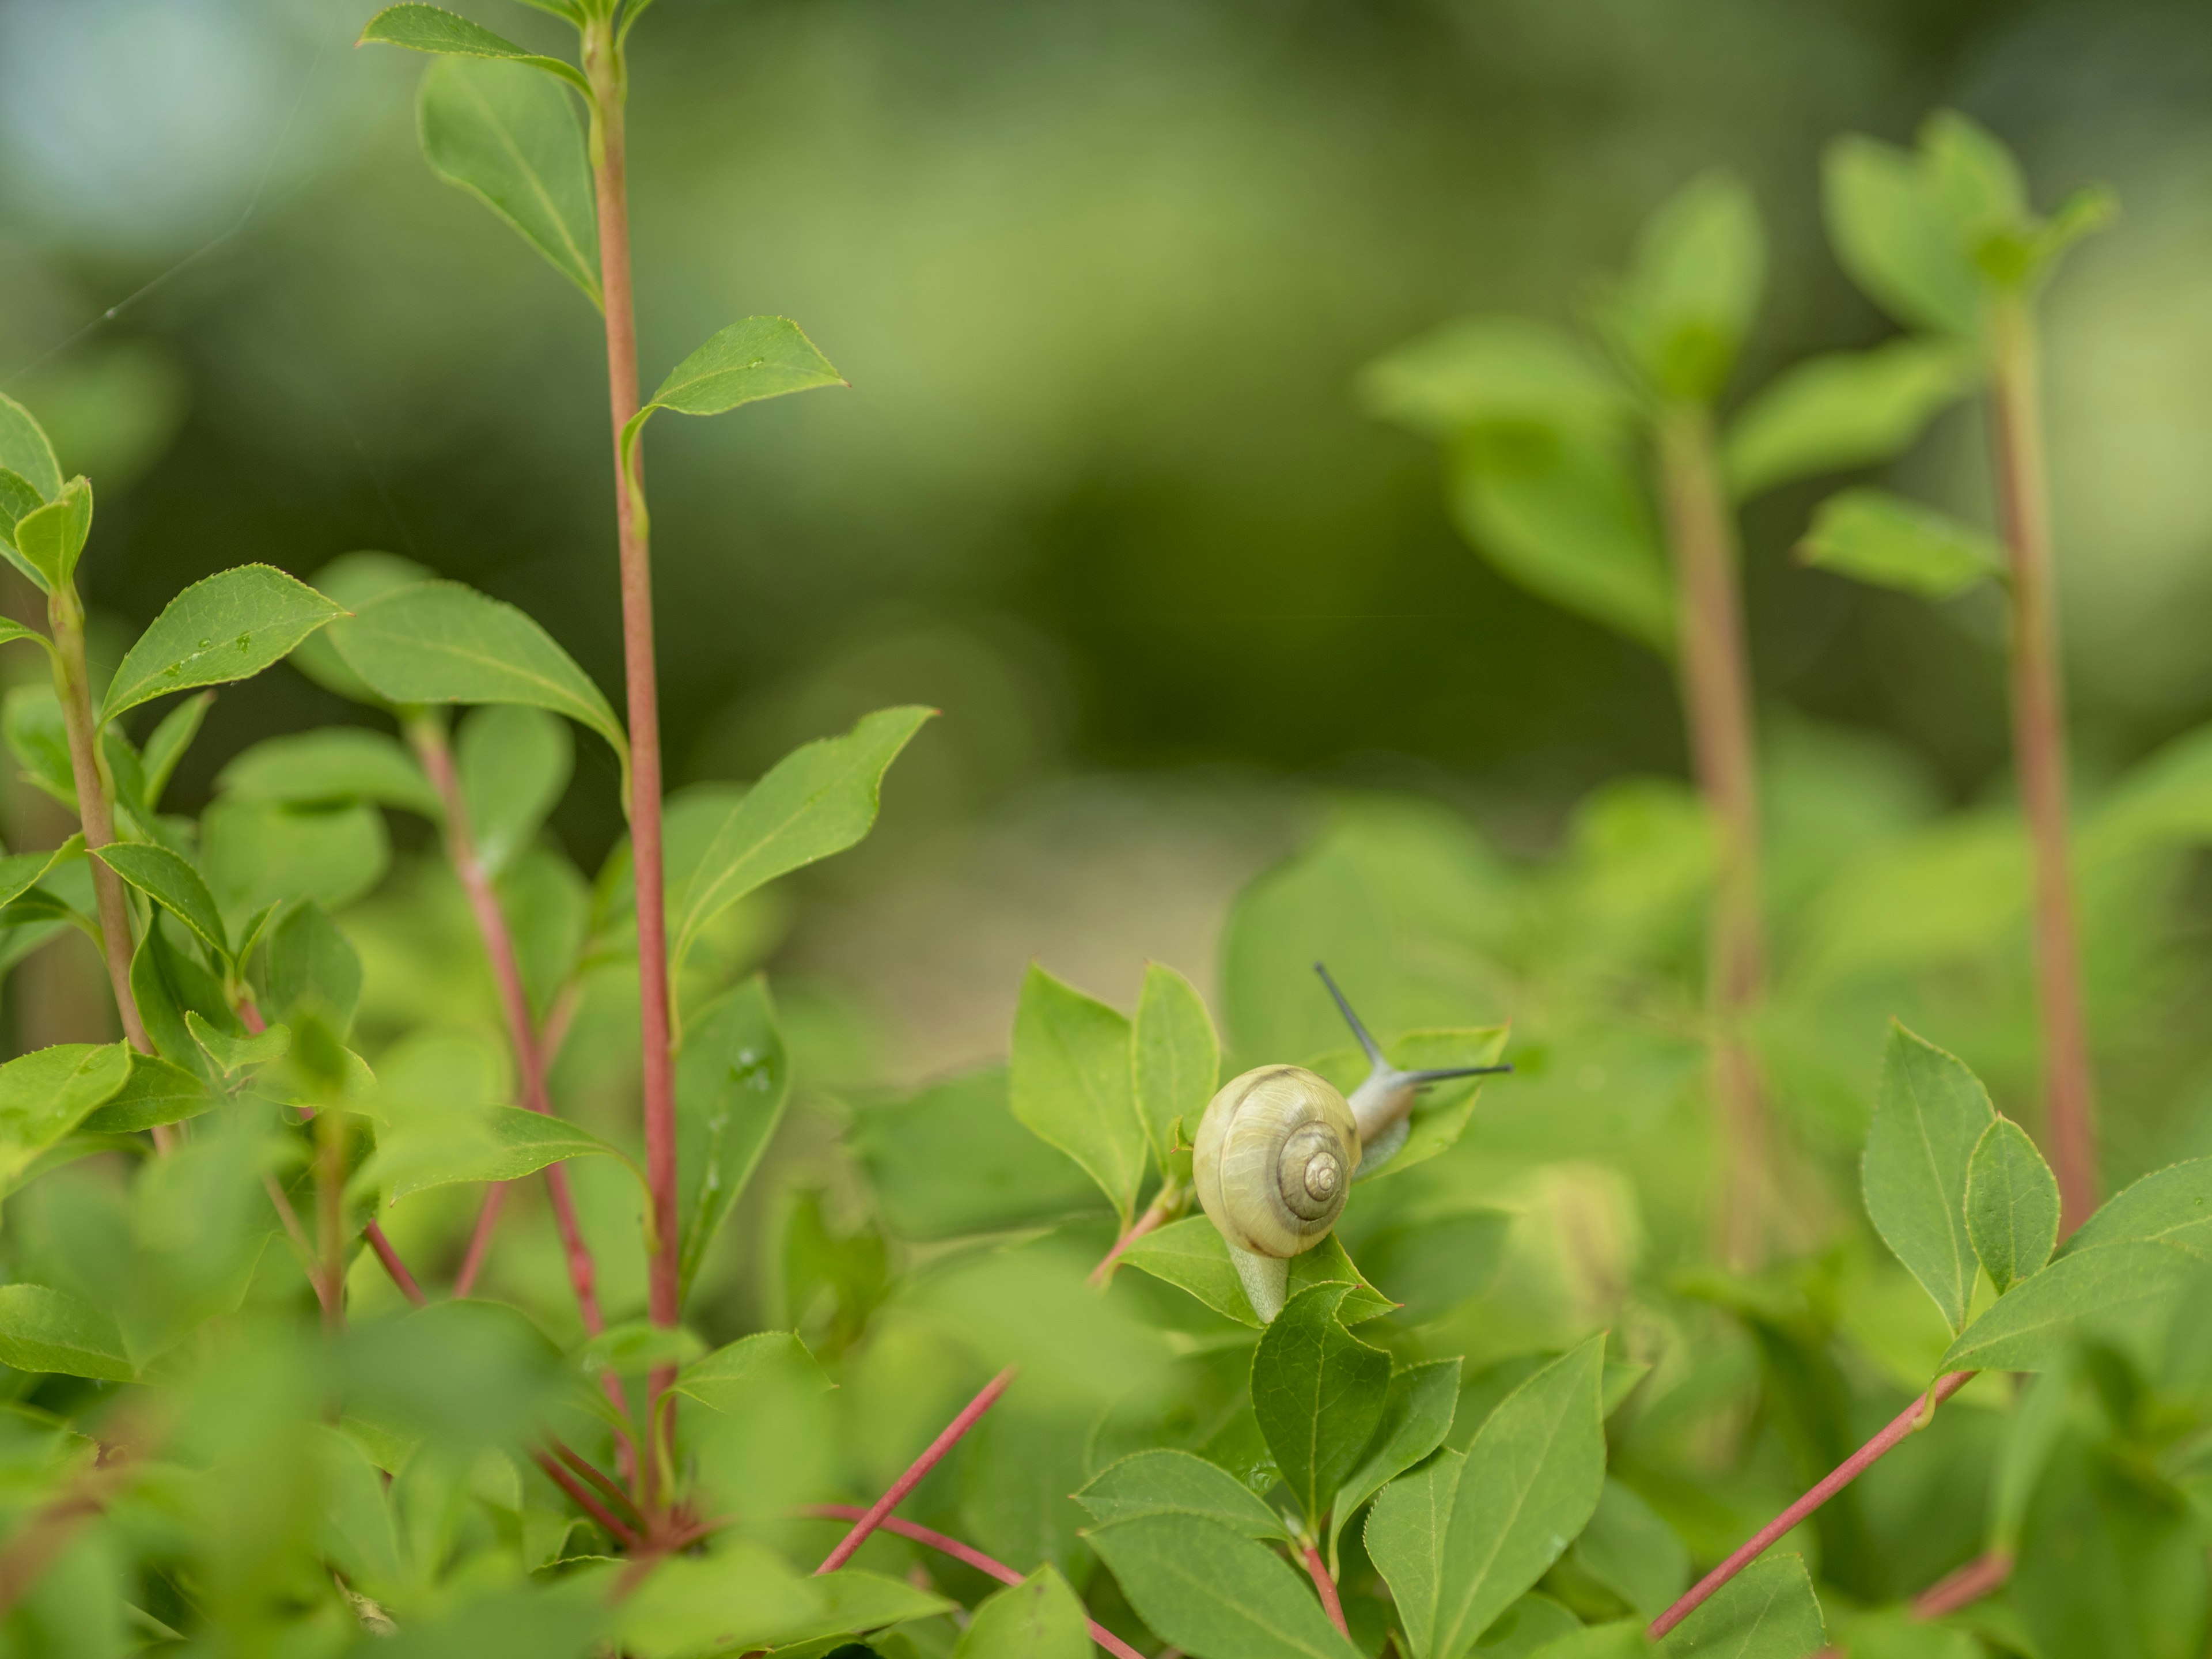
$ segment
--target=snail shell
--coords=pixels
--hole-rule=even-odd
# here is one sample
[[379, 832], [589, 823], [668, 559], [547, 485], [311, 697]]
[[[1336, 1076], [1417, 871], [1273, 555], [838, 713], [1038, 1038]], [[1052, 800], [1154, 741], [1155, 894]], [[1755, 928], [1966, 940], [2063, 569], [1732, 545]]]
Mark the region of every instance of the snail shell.
[[1231, 1246], [1252, 1255], [1285, 1260], [1310, 1249], [1330, 1231], [1340, 1213], [1362, 1154], [1356, 1121], [1342, 1094], [1322, 1078], [1299, 1066], [1276, 1065], [1256, 1068], [1231, 1079], [1215, 1094], [1206, 1109], [1195, 1139], [1193, 1179], [1201, 1206]]

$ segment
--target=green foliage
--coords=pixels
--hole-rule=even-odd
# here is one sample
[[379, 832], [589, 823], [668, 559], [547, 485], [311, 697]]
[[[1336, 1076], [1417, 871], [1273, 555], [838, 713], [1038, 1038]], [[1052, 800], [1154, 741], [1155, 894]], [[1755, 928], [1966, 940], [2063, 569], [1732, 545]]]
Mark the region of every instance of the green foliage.
[[1323, 1531], [1333, 1497], [1357, 1466], [1382, 1419], [1391, 1369], [1389, 1356], [1352, 1336], [1339, 1319], [1339, 1308], [1350, 1292], [1344, 1285], [1320, 1284], [1292, 1296], [1263, 1333], [1254, 1357], [1250, 1393], [1258, 1425], [1311, 1534]]
[[1932, 599], [1949, 599], [2004, 571], [2004, 550], [1990, 537], [1942, 514], [1879, 489], [1863, 488], [1842, 491], [1821, 505], [1799, 547], [1805, 562], [1875, 585], [1900, 589]]
[[1219, 1081], [1220, 1051], [1211, 1017], [1190, 981], [1172, 969], [1156, 963], [1148, 964], [1131, 1036], [1137, 1104], [1151, 1139], [1154, 1156], [1164, 1176], [1171, 1169], [1178, 1140], [1187, 1145]]
[[1663, 397], [1710, 402], [1721, 392], [1755, 313], [1765, 283], [1765, 246], [1755, 207], [1741, 183], [1723, 174], [1709, 174], [1687, 186], [1654, 213], [1640, 236], [1627, 272], [1602, 307], [1600, 323], [1610, 344], [1644, 383]]
[[1905, 337], [1863, 352], [1831, 354], [1805, 361], [1764, 387], [1729, 423], [1723, 459], [1731, 490], [1741, 500], [1793, 480], [1884, 462], [1907, 448], [1936, 415], [1975, 388], [1980, 368], [1972, 354], [1947, 341]]
[[1802, 1556], [1778, 1553], [1761, 1558], [1686, 1619], [1657, 1645], [1656, 1652], [1666, 1659], [1727, 1656], [1727, 1659], [1805, 1659], [1825, 1646], [1826, 1632], [1820, 1610]]
[[677, 1088], [680, 1207], [681, 1285], [687, 1292], [719, 1230], [745, 1189], [783, 1115], [791, 1089], [788, 1060], [765, 979], [757, 975], [708, 1006], [690, 1024], [678, 1066]]
[[1130, 1222], [1146, 1171], [1146, 1132], [1138, 1108], [1130, 1065], [1131, 1023], [1114, 1010], [1067, 986], [1033, 964], [1024, 980], [1015, 1023], [1010, 1073], [1010, 1104], [1014, 1116], [1037, 1136], [1070, 1157], [1091, 1176], [1113, 1206], [1125, 1229]]
[[1978, 1263], [1966, 1213], [1970, 1167], [1978, 1144], [1996, 1117], [1986, 1091], [1961, 1062], [1899, 1026], [1893, 1027], [1862, 1168], [1867, 1212], [1887, 1243], [1928, 1292], [1954, 1333], [1965, 1326]]
[[188, 587], [168, 604], [125, 655], [109, 684], [100, 715], [102, 722], [167, 693], [252, 678], [283, 658], [308, 636], [341, 614], [338, 605], [270, 566], [246, 566], [214, 574]]
[[1970, 1160], [1965, 1201], [1966, 1221], [1978, 1257], [1999, 1295], [2045, 1265], [2057, 1240], [2060, 1218], [2060, 1197], [2056, 1178], [2024, 1130], [2000, 1115], [1984, 1130]]
[[370, 18], [360, 38], [360, 44], [386, 44], [419, 52], [481, 59], [504, 60], [531, 66], [570, 83], [589, 96], [590, 85], [579, 70], [562, 60], [532, 54], [488, 29], [452, 12], [428, 4], [404, 3], [386, 8]]
[[76, 564], [89, 536], [93, 511], [92, 490], [82, 477], [71, 479], [53, 499], [15, 520], [10, 534], [17, 563], [46, 592], [52, 593], [71, 586]]
[[1165, 1513], [1135, 1516], [1097, 1528], [1086, 1535], [1146, 1623], [1170, 1642], [1206, 1659], [1348, 1659], [1356, 1650], [1331, 1625], [1290, 1565], [1263, 1545], [1218, 1522], [1193, 1515]]

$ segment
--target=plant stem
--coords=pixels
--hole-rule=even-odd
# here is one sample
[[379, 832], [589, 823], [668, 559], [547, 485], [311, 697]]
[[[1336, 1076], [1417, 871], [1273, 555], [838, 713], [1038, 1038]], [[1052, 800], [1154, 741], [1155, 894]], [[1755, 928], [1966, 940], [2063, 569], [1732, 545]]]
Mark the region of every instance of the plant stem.
[[272, 1173], [262, 1176], [264, 1185], [322, 1307], [327, 1321], [331, 1310], [331, 1291], [318, 1265], [314, 1244], [307, 1233], [288, 1194]]
[[1768, 1127], [1758, 1067], [1747, 1026], [1764, 994], [1765, 956], [1759, 790], [1747, 652], [1741, 612], [1739, 559], [1734, 523], [1720, 480], [1709, 410], [1700, 404], [1675, 403], [1662, 411], [1657, 433], [1661, 485], [1680, 598], [1679, 670], [1696, 774], [1715, 833], [1716, 865], [1708, 929], [1708, 994], [1713, 1084], [1725, 1143], [1726, 1188], [1718, 1227], [1721, 1255], [1739, 1270], [1757, 1267], [1764, 1254]]
[[2081, 988], [2069, 860], [2067, 744], [2040, 405], [2039, 349], [2027, 301], [2016, 295], [1999, 304], [1995, 315], [1993, 402], [2002, 520], [2009, 557], [2011, 594], [2011, 697], [2014, 757], [2033, 869], [2033, 920], [2049, 1135], [2062, 1198], [2062, 1237], [2076, 1229], [2097, 1206], [2099, 1189], [2094, 1079]]
[[[891, 1516], [880, 1521], [881, 1528], [940, 1552], [1006, 1584], [1015, 1585], [1024, 1582], [1022, 1573], [957, 1540], [921, 1526]], [[1094, 1620], [1087, 1621], [1092, 1640], [1117, 1659], [1144, 1659], [1144, 1656]], [[866, 1512], [854, 1505], [819, 1504], [807, 1507], [799, 1512], [814, 1518], [850, 1520], [864, 1517]]]
[[635, 1551], [642, 1542], [638, 1534], [612, 1515], [580, 1482], [548, 1453], [533, 1448], [532, 1455], [545, 1474], [589, 1516], [625, 1547]]
[[325, 1328], [335, 1332], [343, 1327], [343, 1195], [344, 1115], [336, 1111], [321, 1111], [315, 1117], [317, 1210], [320, 1270], [326, 1292], [321, 1299]]
[[1911, 1614], [1916, 1620], [1932, 1620], [1947, 1615], [1994, 1593], [2008, 1582], [2014, 1564], [2011, 1553], [1995, 1549], [1975, 1559], [1948, 1576], [1915, 1598], [1911, 1605]]
[[414, 1307], [420, 1308], [427, 1305], [427, 1299], [419, 1285], [377, 1222], [372, 1219], [365, 1226], [365, 1236], [373, 1250], [394, 1283]]
[[1186, 1195], [1182, 1189], [1171, 1183], [1164, 1184], [1148, 1207], [1120, 1237], [1089, 1275], [1089, 1284], [1094, 1288], [1103, 1288], [1109, 1283], [1120, 1258], [1135, 1241], [1159, 1227], [1181, 1207]]
[[[582, 63], [593, 90], [590, 137], [598, 220], [617, 522], [631, 784], [629, 811], [636, 909], [646, 1163], [659, 1236], [648, 1241], [648, 1312], [654, 1324], [672, 1328], [680, 1319], [677, 1150], [661, 815], [662, 782], [649, 550], [643, 526], [638, 524], [621, 453], [621, 433], [640, 404], [627, 204], [624, 108], [627, 70], [610, 20], [601, 18], [584, 28]], [[673, 1378], [673, 1367], [663, 1367], [652, 1376], [647, 1421], [654, 1421], [653, 1407]], [[631, 467], [641, 477], [641, 438]], [[647, 1459], [648, 1498], [654, 1461]]]
[[995, 1401], [1012, 1382], [1016, 1370], [1009, 1366], [992, 1379], [872, 1507], [859, 1513], [856, 1522], [817, 1570], [818, 1575], [834, 1571], [846, 1564], [864, 1541]]
[[[64, 586], [49, 595], [48, 610], [55, 686], [64, 716], [81, 825], [88, 854], [112, 844], [115, 839], [112, 812], [105, 772], [99, 761], [97, 728], [91, 705], [82, 605], [72, 587]], [[98, 858], [89, 859], [103, 955], [125, 1036], [133, 1048], [149, 1055], [155, 1050], [137, 1008], [130, 981], [133, 941], [127, 902], [121, 879]], [[157, 1128], [155, 1140], [167, 1151], [168, 1136]]]
[[1304, 1563], [1312, 1578], [1324, 1610], [1340, 1632], [1349, 1638], [1350, 1632], [1336, 1585], [1316, 1544], [1308, 1539], [1299, 1540]]
[[1650, 1626], [1646, 1633], [1650, 1641], [1659, 1640], [1752, 1563], [1770, 1547], [1816, 1510], [1891, 1449], [1931, 1419], [1934, 1410], [1978, 1373], [1964, 1370], [1946, 1374], [1856, 1452], [1710, 1572]]

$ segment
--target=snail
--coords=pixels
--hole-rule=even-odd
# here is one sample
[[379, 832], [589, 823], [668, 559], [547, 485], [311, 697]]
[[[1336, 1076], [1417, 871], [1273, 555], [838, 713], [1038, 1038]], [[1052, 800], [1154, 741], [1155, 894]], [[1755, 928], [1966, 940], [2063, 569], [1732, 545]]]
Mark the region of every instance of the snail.
[[1449, 1079], [1511, 1071], [1509, 1064], [1404, 1072], [1392, 1066], [1323, 966], [1315, 966], [1370, 1063], [1370, 1073], [1348, 1099], [1325, 1079], [1302, 1066], [1279, 1063], [1249, 1070], [1224, 1084], [1210, 1100], [1195, 1135], [1192, 1181], [1201, 1207], [1223, 1236], [1248, 1297], [1264, 1323], [1272, 1322], [1286, 1299], [1289, 1259], [1314, 1247], [1334, 1229], [1354, 1178], [1382, 1167], [1407, 1142], [1413, 1098], [1421, 1088]]

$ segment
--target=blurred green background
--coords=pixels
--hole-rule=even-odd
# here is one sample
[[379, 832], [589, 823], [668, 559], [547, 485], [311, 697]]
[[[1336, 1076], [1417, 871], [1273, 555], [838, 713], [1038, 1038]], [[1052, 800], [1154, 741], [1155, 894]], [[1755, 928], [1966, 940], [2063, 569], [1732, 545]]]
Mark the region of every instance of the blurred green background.
[[[854, 389], [652, 431], [663, 693], [672, 783], [753, 775], [786, 748], [894, 701], [945, 709], [894, 775], [878, 837], [756, 921], [785, 981], [830, 986], [878, 1036], [874, 1070], [908, 1079], [999, 1054], [1028, 958], [1127, 1005], [1147, 954], [1208, 981], [1228, 896], [1310, 831], [1335, 787], [1404, 789], [1461, 806], [1509, 850], [1553, 848], [1571, 804], [1604, 779], [1685, 768], [1675, 699], [1658, 660], [1504, 584], [1449, 524], [1431, 447], [1362, 417], [1351, 381], [1373, 355], [1454, 315], [1504, 308], [1571, 320], [1650, 209], [1705, 166], [1730, 165], [1755, 187], [1773, 244], [1773, 277], [1742, 385], [1811, 350], [1875, 341], [1887, 331], [1827, 255], [1816, 207], [1820, 147], [1844, 129], [1901, 138], [1936, 104], [1968, 110], [2020, 150], [2043, 204], [2091, 177], [2116, 187], [2127, 216], [2069, 264], [2050, 305], [2055, 486], [2080, 762], [2089, 787], [2212, 713], [2212, 283], [2211, 16], [2192, 5], [1735, 0], [1098, 0], [1080, 6], [992, 0], [662, 0], [635, 40], [631, 161], [645, 379], [749, 311], [799, 318]], [[368, 0], [10, 0], [0, 11], [0, 384], [42, 416], [100, 496], [82, 580], [124, 638], [187, 580], [252, 559], [306, 575], [349, 549], [387, 548], [523, 605], [610, 688], [620, 683], [603, 362], [594, 315], [570, 287], [416, 155], [411, 56], [351, 50]], [[1750, 629], [1762, 705], [1895, 743], [1938, 798], [1966, 805], [2006, 787], [2000, 618], [1991, 597], [1936, 609], [1796, 568], [1787, 553], [1825, 483], [1762, 500], [1747, 525]], [[194, 811], [221, 761], [259, 736], [362, 716], [285, 668], [222, 696], [172, 802]], [[1983, 517], [1978, 416], [1952, 416], [1900, 469], [1906, 488]], [[556, 832], [588, 869], [620, 832], [608, 756], [585, 742]], [[49, 951], [15, 975], [15, 1041], [52, 1040], [72, 1018]], [[498, 0], [459, 8], [517, 38], [556, 45], [556, 21]], [[36, 844], [38, 804], [16, 793], [9, 839]]]

